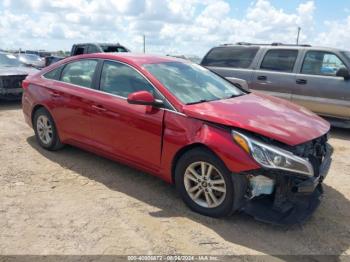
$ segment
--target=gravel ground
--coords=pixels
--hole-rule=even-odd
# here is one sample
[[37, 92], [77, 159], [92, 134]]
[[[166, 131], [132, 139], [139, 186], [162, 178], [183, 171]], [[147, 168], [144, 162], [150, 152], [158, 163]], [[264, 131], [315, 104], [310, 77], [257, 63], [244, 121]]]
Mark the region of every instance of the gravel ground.
[[204, 217], [190, 211], [183, 203], [173, 187], [156, 178], [131, 168], [105, 159], [79, 149], [67, 146], [62, 150], [54, 153], [42, 150], [36, 143], [32, 130], [25, 124], [19, 103], [0, 103], [0, 254], [5, 255], [18, 254], [120, 254], [124, 255], [137, 254], [211, 254], [215, 255], [266, 254], [275, 256], [303, 254], [324, 255], [333, 255], [350, 254], [350, 140], [350, 130], [332, 129], [331, 144], [335, 147], [334, 160], [329, 175], [325, 181], [325, 196], [319, 208], [305, 225], [286, 229], [258, 222], [242, 213], [226, 219], [215, 219]]

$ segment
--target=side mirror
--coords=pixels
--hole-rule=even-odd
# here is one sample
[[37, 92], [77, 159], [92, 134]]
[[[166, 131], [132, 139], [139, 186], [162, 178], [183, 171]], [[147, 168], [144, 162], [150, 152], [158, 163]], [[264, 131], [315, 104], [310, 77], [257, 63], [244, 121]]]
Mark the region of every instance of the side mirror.
[[350, 73], [348, 69], [344, 67], [341, 68], [340, 67], [336, 73], [336, 76], [341, 77], [342, 77], [346, 80], [350, 79]]
[[129, 104], [143, 105], [147, 105], [154, 106], [158, 107], [163, 105], [163, 101], [155, 99], [153, 95], [150, 92], [146, 91], [139, 91], [129, 94], [127, 100]]
[[227, 80], [239, 88], [243, 89], [245, 91], [250, 92], [250, 91], [247, 81], [246, 81], [242, 79], [231, 77], [226, 77]]

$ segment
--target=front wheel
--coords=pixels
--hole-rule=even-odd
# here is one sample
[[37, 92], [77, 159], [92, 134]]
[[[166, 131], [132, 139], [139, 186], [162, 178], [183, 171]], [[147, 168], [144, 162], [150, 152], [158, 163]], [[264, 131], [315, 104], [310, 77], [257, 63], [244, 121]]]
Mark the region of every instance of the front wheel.
[[222, 217], [230, 215], [240, 206], [246, 187], [246, 180], [243, 176], [231, 173], [217, 156], [205, 148], [197, 148], [188, 152], [179, 159], [175, 171], [175, 181], [177, 189], [181, 195], [185, 203], [193, 210], [204, 215], [214, 217]]

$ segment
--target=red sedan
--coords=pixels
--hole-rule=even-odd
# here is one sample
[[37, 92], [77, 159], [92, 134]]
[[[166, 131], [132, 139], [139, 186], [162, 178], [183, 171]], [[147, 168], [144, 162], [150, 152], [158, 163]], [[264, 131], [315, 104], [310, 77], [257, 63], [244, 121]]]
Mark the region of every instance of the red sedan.
[[184, 201], [192, 210], [208, 216], [219, 217], [230, 215], [235, 211], [243, 211], [261, 220], [282, 224], [287, 224], [304, 221], [318, 205], [322, 189], [322, 182], [330, 167], [332, 148], [326, 143], [330, 127], [328, 123], [308, 110], [280, 99], [244, 90], [199, 65], [175, 58], [130, 54], [90, 54], [65, 59], [47, 68], [23, 81], [23, 110], [26, 122], [33, 127], [38, 143], [47, 150], [57, 150], [67, 143], [124, 163], [160, 177], [167, 182], [175, 184]]

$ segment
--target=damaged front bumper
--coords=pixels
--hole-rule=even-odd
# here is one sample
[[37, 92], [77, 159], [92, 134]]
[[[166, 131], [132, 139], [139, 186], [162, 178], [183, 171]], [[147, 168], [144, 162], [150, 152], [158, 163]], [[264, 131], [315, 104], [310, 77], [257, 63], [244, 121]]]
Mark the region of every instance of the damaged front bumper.
[[304, 177], [296, 174], [283, 172], [284, 171], [259, 170], [245, 175], [255, 177], [261, 175], [273, 181], [274, 191], [270, 194], [263, 194], [256, 196], [247, 194], [241, 209], [242, 211], [260, 221], [281, 225], [286, 225], [299, 224], [304, 222], [308, 219], [318, 206], [320, 202], [320, 198], [323, 193], [322, 183], [328, 173], [332, 160], [333, 148], [327, 144], [326, 154], [319, 168], [319, 173], [313, 177]]

